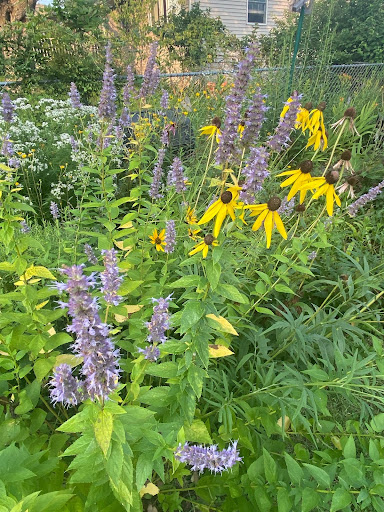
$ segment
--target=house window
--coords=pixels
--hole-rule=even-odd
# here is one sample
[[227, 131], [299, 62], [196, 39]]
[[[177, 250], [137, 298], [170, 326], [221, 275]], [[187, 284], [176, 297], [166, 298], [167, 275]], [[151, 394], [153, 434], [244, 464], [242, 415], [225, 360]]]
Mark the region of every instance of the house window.
[[248, 23], [258, 23], [265, 24], [266, 22], [267, 0], [260, 0], [256, 1], [252, 0], [248, 0]]

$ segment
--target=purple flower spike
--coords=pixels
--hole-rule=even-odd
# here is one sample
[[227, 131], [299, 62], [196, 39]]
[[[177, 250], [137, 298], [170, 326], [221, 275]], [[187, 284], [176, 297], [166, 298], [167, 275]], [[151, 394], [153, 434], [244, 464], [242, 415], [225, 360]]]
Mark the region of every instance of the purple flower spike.
[[11, 157], [14, 155], [14, 151], [13, 144], [9, 138], [9, 134], [7, 134], [4, 140], [2, 145], [1, 152], [2, 155], [7, 157]]
[[114, 81], [115, 77], [114, 71], [112, 67], [112, 60], [111, 45], [109, 42], [106, 48], [106, 61], [105, 68], [103, 76], [103, 83], [100, 98], [98, 110], [99, 117], [114, 120], [116, 113], [116, 101], [117, 95]]
[[162, 115], [165, 115], [165, 111], [169, 108], [169, 95], [168, 91], [164, 90], [163, 90], [161, 99], [160, 100], [160, 106], [162, 110]]
[[147, 338], [147, 342], [158, 343], [164, 343], [167, 339], [165, 333], [170, 327], [170, 316], [168, 312], [169, 302], [171, 298], [171, 295], [167, 296], [169, 297], [156, 299], [153, 298], [152, 301], [157, 303], [157, 305], [153, 307], [153, 314], [150, 322], [147, 322], [146, 325], [149, 331], [149, 334]]
[[153, 178], [151, 186], [149, 192], [149, 196], [153, 199], [159, 199], [163, 197], [161, 193], [161, 185], [163, 170], [162, 168], [165, 156], [166, 150], [163, 148], [158, 151], [158, 160], [154, 168], [153, 173]]
[[101, 278], [102, 286], [101, 290], [104, 294], [104, 298], [107, 303], [108, 304], [117, 306], [123, 298], [117, 295], [117, 291], [120, 286], [123, 279], [119, 274], [117, 263], [116, 251], [113, 249], [109, 250], [103, 250], [102, 253], [104, 257], [104, 262], [105, 270], [101, 274]]
[[154, 93], [158, 85], [159, 81], [159, 70], [156, 65], [156, 57], [158, 46], [158, 41], [151, 44], [149, 56], [144, 74], [142, 85], [139, 94], [140, 98], [144, 98]]
[[68, 95], [69, 95], [71, 102], [71, 104], [72, 108], [76, 108], [77, 109], [82, 107], [81, 98], [80, 99], [80, 94], [74, 82], [71, 82], [70, 91]]
[[379, 183], [379, 184], [372, 188], [365, 194], [361, 196], [354, 202], [348, 206], [348, 212], [351, 217], [355, 216], [360, 208], [364, 207], [367, 203], [374, 200], [382, 191], [384, 187], [384, 180]]
[[284, 198], [281, 203], [281, 205], [278, 209], [277, 212], [278, 210], [279, 215], [284, 215], [289, 218], [292, 214], [295, 206], [295, 199], [294, 197], [289, 201], [287, 201], [287, 198]]
[[165, 246], [164, 251], [169, 254], [174, 252], [176, 243], [176, 236], [175, 221], [171, 220], [166, 223], [165, 242]]
[[82, 357], [84, 362], [81, 374], [85, 377], [84, 388], [86, 395], [93, 399], [106, 400], [111, 392], [117, 388], [120, 370], [118, 362], [119, 354], [109, 336], [109, 327], [101, 321], [98, 311], [99, 307], [96, 298], [92, 297], [89, 291], [95, 284], [94, 273], [87, 277], [83, 273], [84, 265], [75, 265], [61, 269], [62, 273], [68, 275], [67, 283], [56, 283], [57, 289], [61, 292], [65, 291], [70, 296], [67, 303], [60, 301], [59, 305], [63, 308], [68, 306], [68, 315], [72, 317], [72, 323], [67, 327], [67, 331], [75, 334], [76, 339], [72, 347], [74, 353]]
[[61, 364], [55, 368], [53, 376], [50, 381], [50, 397], [53, 404], [60, 403], [68, 407], [70, 406], [77, 405], [81, 400], [81, 393], [79, 388], [83, 383], [73, 376], [71, 367], [67, 364]]
[[265, 104], [266, 95], [262, 95], [260, 87], [258, 87], [254, 96], [251, 104], [248, 110], [247, 110], [244, 122], [244, 129], [241, 141], [242, 145], [247, 145], [251, 143], [255, 143], [259, 137], [261, 128], [266, 117], [265, 114], [268, 108]]
[[277, 152], [281, 152], [285, 147], [287, 147], [290, 139], [290, 135], [295, 126], [297, 115], [299, 111], [300, 107], [300, 102], [302, 95], [298, 95], [297, 91], [294, 91], [290, 98], [292, 101], [288, 101], [284, 104], [290, 107], [289, 108], [285, 116], [280, 118], [279, 123], [275, 130], [275, 134], [270, 137], [267, 143], [269, 147], [273, 150]]
[[156, 345], [149, 345], [144, 348], [145, 349], [139, 348], [137, 349], [139, 353], [140, 353], [144, 354], [144, 358], [153, 362], [157, 361], [157, 360], [160, 356], [160, 351], [157, 347]]
[[21, 233], [26, 234], [30, 232], [31, 230], [29, 226], [28, 225], [25, 220], [24, 220], [20, 222], [21, 229]]
[[11, 123], [13, 119], [14, 106], [8, 93], [4, 92], [2, 96], [2, 115], [5, 122]]
[[89, 244], [84, 244], [84, 252], [88, 258], [88, 261], [94, 265], [96, 265], [98, 264], [98, 260], [94, 253], [93, 249], [92, 248]]
[[237, 441], [235, 441], [227, 448], [222, 450], [218, 450], [217, 445], [213, 445], [206, 447], [199, 445], [194, 445], [190, 446], [187, 442], [182, 447], [181, 443], [175, 453], [175, 458], [180, 461], [190, 465], [192, 471], [199, 471], [201, 474], [205, 469], [209, 469], [212, 473], [220, 473], [231, 468], [238, 462], [242, 461], [242, 457], [239, 456], [239, 452], [237, 448]]
[[59, 219], [60, 216], [58, 206], [55, 202], [52, 201], [50, 204], [50, 211], [53, 218], [55, 220]]
[[128, 64], [126, 72], [127, 77], [126, 79], [126, 83], [123, 89], [123, 103], [125, 107], [129, 107], [130, 102], [135, 96], [135, 92], [134, 85], [135, 79], [132, 67]]
[[224, 165], [229, 162], [232, 157], [236, 155], [237, 149], [235, 144], [238, 136], [238, 127], [241, 121], [241, 111], [243, 102], [251, 75], [251, 71], [256, 57], [259, 53], [259, 47], [254, 43], [246, 52], [245, 58], [239, 64], [237, 73], [234, 80], [234, 85], [230, 94], [226, 97], [225, 115], [225, 124], [220, 139], [216, 155], [216, 163]]
[[252, 204], [255, 200], [255, 195], [262, 189], [264, 180], [268, 177], [270, 173], [267, 169], [269, 157], [270, 156], [267, 150], [263, 147], [253, 147], [251, 150], [249, 160], [242, 173], [246, 178], [240, 193], [240, 199], [247, 204]]
[[188, 180], [184, 175], [182, 162], [179, 157], [175, 157], [169, 170], [168, 177], [168, 186], [174, 186], [177, 193], [181, 193], [187, 189], [185, 182]]

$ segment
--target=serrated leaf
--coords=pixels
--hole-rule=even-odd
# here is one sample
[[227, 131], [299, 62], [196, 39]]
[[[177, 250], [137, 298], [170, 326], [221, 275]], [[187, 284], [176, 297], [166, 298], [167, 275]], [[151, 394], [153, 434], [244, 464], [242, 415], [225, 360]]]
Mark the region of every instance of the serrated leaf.
[[221, 316], [218, 316], [214, 314], [207, 314], [206, 317], [209, 318], [219, 324], [218, 330], [231, 334], [238, 336], [237, 332], [228, 320]]
[[223, 345], [218, 345], [210, 344], [209, 347], [209, 356], [213, 358], [217, 358], [229, 356], [235, 354], [232, 351]]
[[110, 445], [113, 428], [113, 415], [109, 412], [105, 410], [101, 410], [98, 415], [94, 427], [95, 435], [97, 442], [101, 449], [105, 457], [107, 457], [108, 450]]

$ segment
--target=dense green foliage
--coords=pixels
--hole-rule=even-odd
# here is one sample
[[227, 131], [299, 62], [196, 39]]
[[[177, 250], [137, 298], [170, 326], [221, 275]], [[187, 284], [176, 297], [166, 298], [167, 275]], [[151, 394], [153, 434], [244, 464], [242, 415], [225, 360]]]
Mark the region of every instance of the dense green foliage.
[[[299, 55], [299, 62], [303, 64], [318, 64], [319, 60], [326, 58], [329, 63], [338, 64], [344, 64], [364, 62], [384, 62], [383, 40], [384, 34], [384, 6], [382, 0], [330, 0], [315, 0], [310, 14], [305, 15], [303, 30]], [[297, 24], [298, 14], [288, 13], [284, 20], [278, 20], [275, 28], [267, 35], [261, 37], [261, 43], [266, 57], [271, 59], [271, 63], [281, 62], [282, 54], [289, 48], [289, 58], [292, 54]]]

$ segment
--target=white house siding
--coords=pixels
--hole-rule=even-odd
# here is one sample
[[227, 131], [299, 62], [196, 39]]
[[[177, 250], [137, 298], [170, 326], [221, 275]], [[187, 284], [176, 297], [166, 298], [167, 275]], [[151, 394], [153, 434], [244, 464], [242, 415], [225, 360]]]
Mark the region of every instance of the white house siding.
[[[242, 37], [251, 34], [255, 24], [247, 22], [248, 16], [248, 0], [199, 0], [201, 9], [207, 9], [209, 8], [213, 17], [220, 17], [222, 21], [229, 31], [239, 37]], [[286, 10], [290, 9], [292, 2], [291, 0], [267, 0], [267, 17], [266, 24], [258, 24], [258, 34], [266, 34], [275, 24], [273, 18], [282, 18]]]

